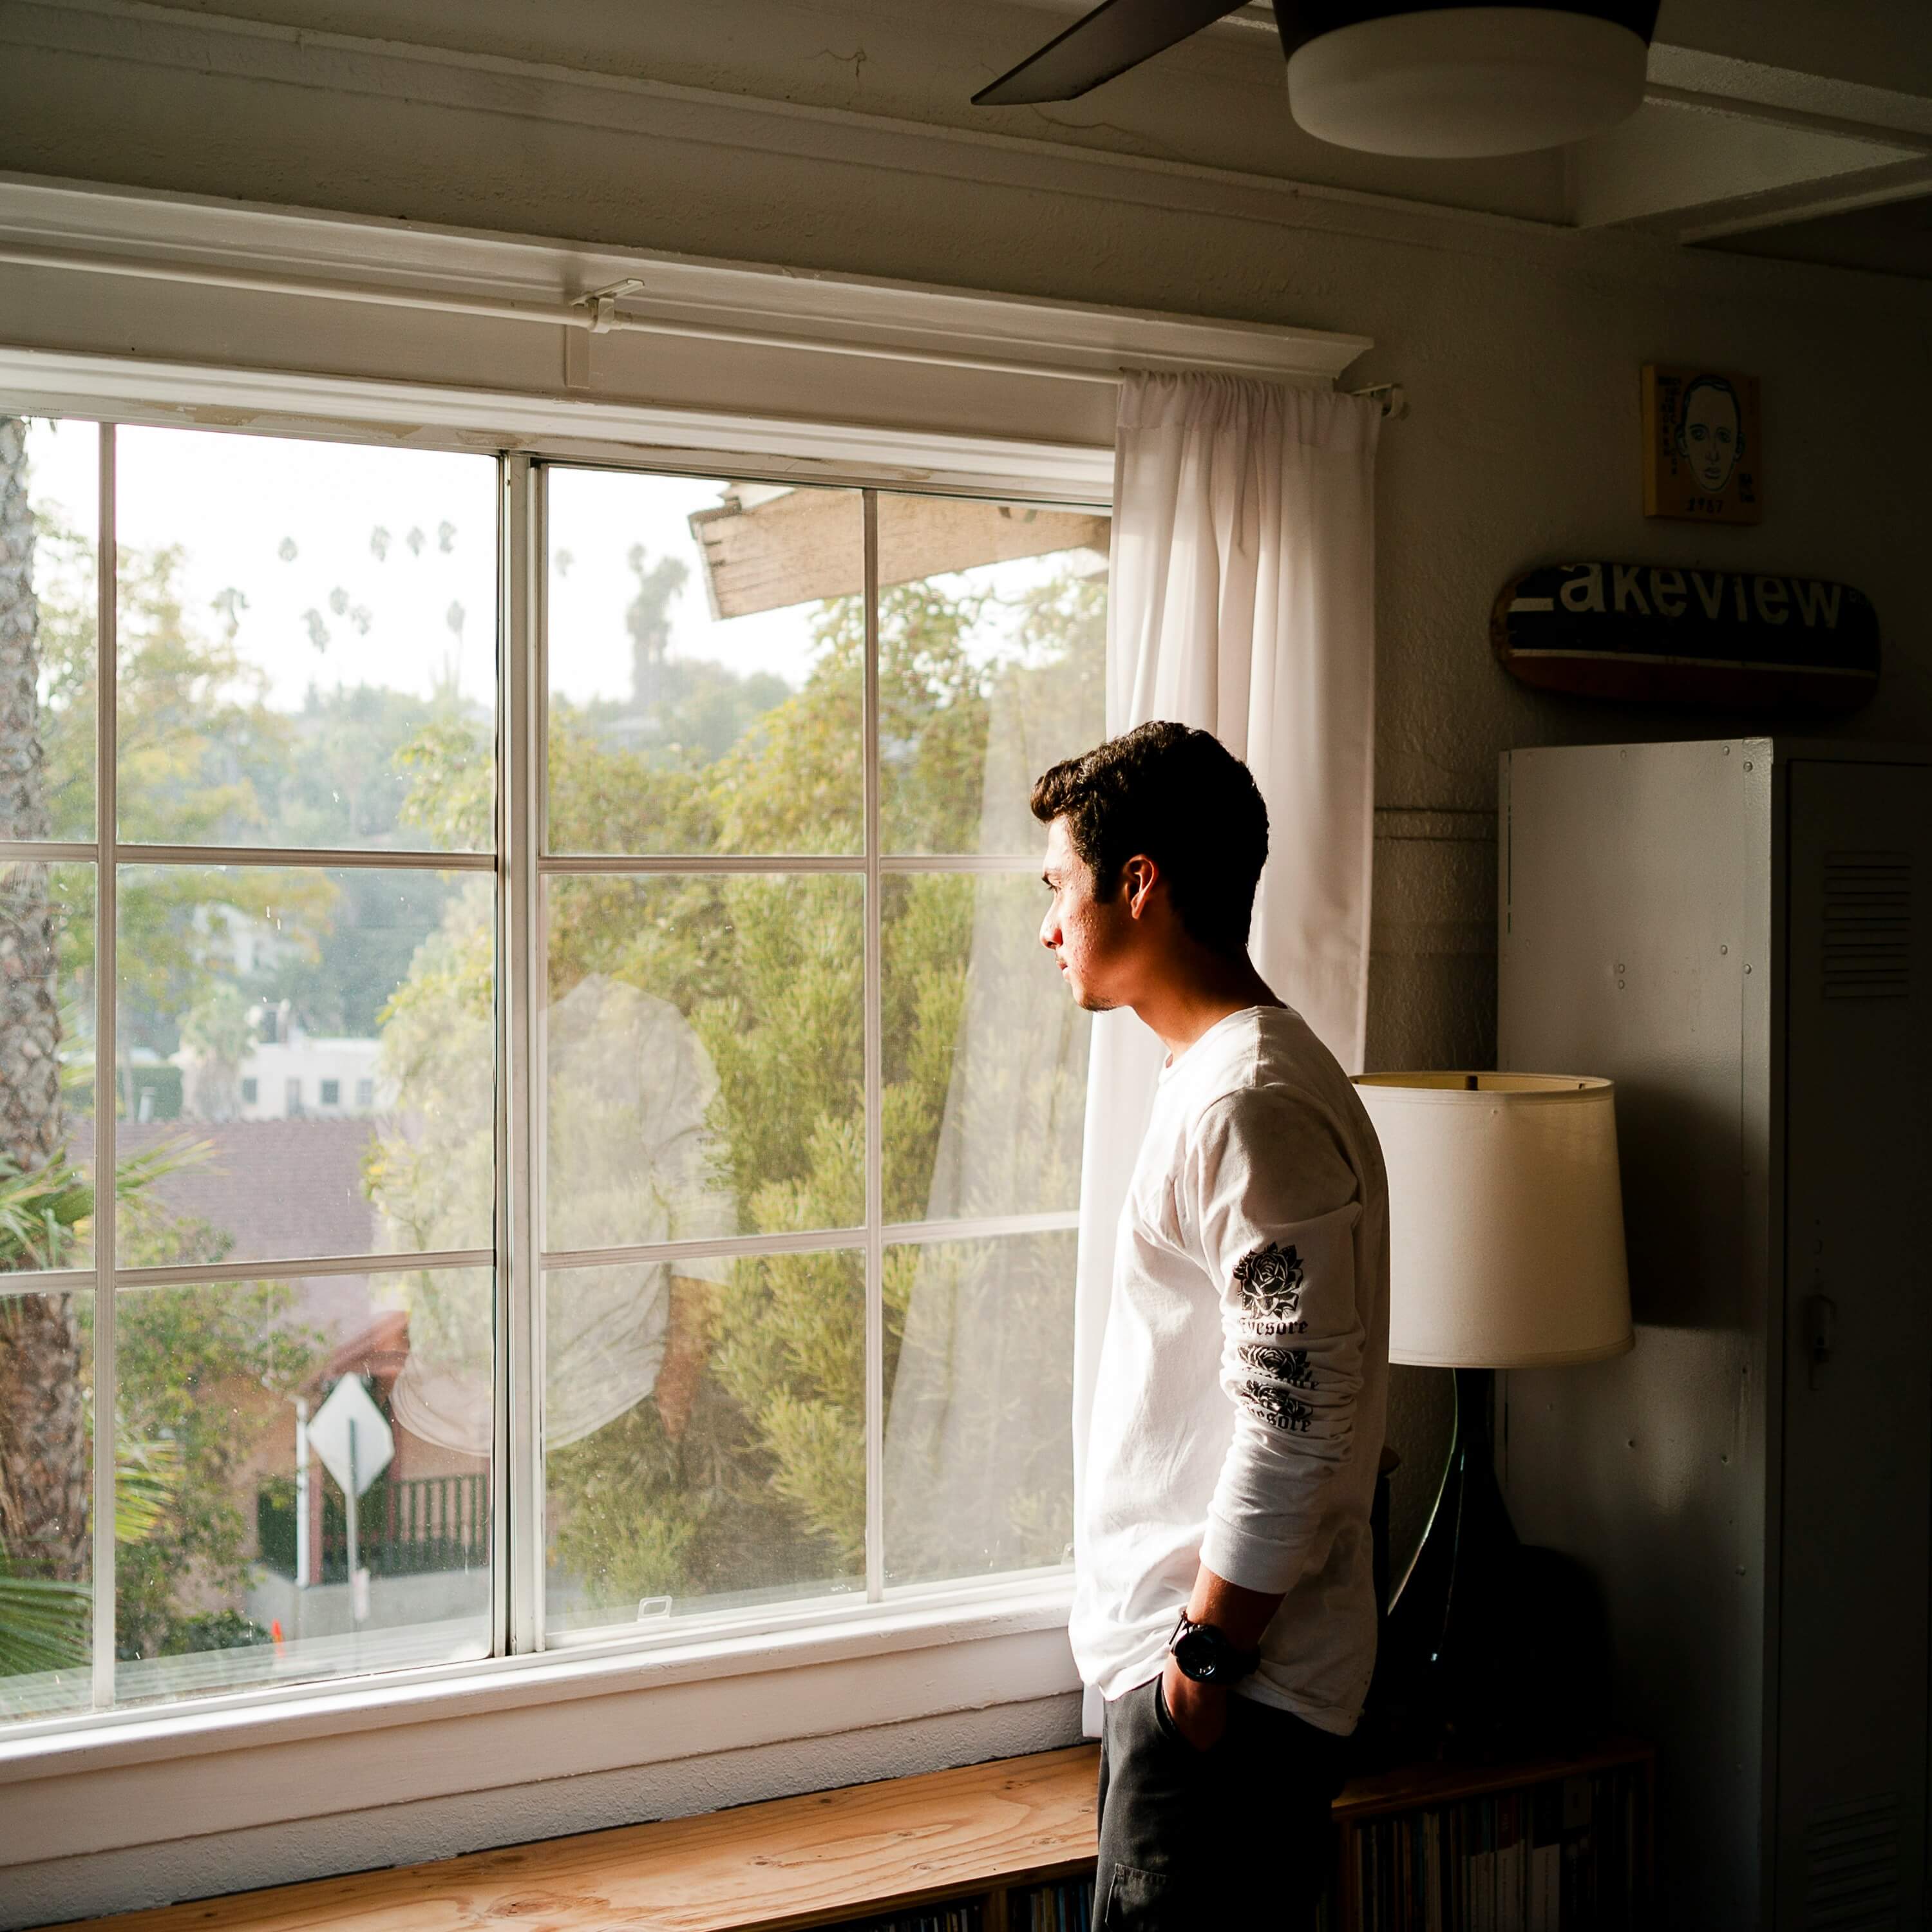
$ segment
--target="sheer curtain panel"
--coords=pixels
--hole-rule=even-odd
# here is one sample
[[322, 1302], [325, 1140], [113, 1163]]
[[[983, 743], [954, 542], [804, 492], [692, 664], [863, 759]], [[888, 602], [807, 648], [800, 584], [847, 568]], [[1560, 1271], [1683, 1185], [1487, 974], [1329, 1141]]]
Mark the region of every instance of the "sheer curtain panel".
[[[1268, 808], [1270, 854], [1260, 884], [1250, 945], [1258, 968], [1352, 1072], [1362, 1067], [1370, 925], [1373, 773], [1373, 471], [1381, 412], [1370, 400], [1224, 376], [1146, 374], [1124, 382], [1118, 418], [1108, 629], [1107, 729], [1112, 734], [1160, 718], [1210, 730], [1250, 766]], [[1162, 1054], [1157, 1042], [1130, 1012], [1099, 1016], [1092, 1037], [1080, 1211], [1073, 1417], [1077, 1492], [1112, 1272], [1115, 1229]], [[1088, 1730], [1098, 1731], [1098, 1701], [1088, 1694]]]

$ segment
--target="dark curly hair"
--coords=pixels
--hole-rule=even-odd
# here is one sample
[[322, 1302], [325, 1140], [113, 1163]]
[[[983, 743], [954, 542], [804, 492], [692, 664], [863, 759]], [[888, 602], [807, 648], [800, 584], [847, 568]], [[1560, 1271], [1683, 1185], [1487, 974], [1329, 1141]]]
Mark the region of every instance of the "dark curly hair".
[[1110, 898], [1118, 889], [1125, 863], [1138, 854], [1152, 858], [1166, 880], [1177, 915], [1187, 933], [1199, 944], [1222, 955], [1238, 955], [1246, 945], [1257, 884], [1268, 851], [1267, 809], [1249, 770], [1210, 734], [1172, 722], [1152, 721], [1053, 766], [1036, 782], [1030, 799], [1032, 813], [1043, 824], [1064, 817], [1073, 849], [1093, 871], [1096, 896]]

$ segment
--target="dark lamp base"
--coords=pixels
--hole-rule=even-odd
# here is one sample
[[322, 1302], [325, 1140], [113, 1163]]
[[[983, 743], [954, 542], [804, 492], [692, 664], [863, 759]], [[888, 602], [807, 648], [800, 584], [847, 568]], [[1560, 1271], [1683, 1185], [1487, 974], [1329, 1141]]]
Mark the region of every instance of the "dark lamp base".
[[1378, 1688], [1385, 1688], [1387, 1713], [1412, 1744], [1448, 1743], [1480, 1748], [1504, 1728], [1513, 1703], [1504, 1634], [1514, 1620], [1508, 1595], [1520, 1546], [1495, 1476], [1491, 1425], [1492, 1371], [1483, 1369], [1457, 1369], [1454, 1433], [1444, 1478], [1424, 1538], [1389, 1610], [1378, 1674]]
[[1444, 1480], [1426, 1533], [1387, 1617], [1359, 1754], [1365, 1763], [1420, 1756], [1480, 1756], [1576, 1745], [1600, 1730], [1608, 1714], [1609, 1650], [1600, 1598], [1588, 1573], [1560, 1552], [1520, 1544], [1495, 1477], [1491, 1420], [1492, 1371], [1456, 1370], [1455, 1429]]

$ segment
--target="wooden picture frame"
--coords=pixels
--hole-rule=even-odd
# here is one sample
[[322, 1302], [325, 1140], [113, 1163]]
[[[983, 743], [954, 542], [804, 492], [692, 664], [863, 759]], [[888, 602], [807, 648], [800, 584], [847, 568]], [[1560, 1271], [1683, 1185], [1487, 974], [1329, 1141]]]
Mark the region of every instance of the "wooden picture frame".
[[1749, 376], [1697, 365], [1644, 364], [1642, 372], [1644, 508], [1646, 517], [1737, 524], [1756, 524], [1762, 520], [1763, 449], [1758, 380]]

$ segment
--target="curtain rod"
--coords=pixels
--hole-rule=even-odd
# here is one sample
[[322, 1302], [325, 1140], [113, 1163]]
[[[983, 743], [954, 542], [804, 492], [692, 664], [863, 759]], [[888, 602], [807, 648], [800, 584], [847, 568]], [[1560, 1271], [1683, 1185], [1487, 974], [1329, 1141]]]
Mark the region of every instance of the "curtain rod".
[[[742, 346], [847, 356], [964, 370], [1105, 385], [1118, 384], [1123, 370], [1060, 367], [946, 351], [830, 340], [778, 332], [622, 314], [616, 303], [644, 286], [637, 280], [624, 281], [568, 301], [526, 302], [450, 292], [416, 291], [362, 284], [310, 280], [182, 262], [145, 262], [0, 244], [0, 264], [113, 275], [258, 294], [344, 301], [487, 320], [586, 329], [592, 334], [614, 332], [653, 334]], [[1403, 413], [1400, 390], [1384, 383], [1355, 394], [1382, 394], [1384, 417]]]

